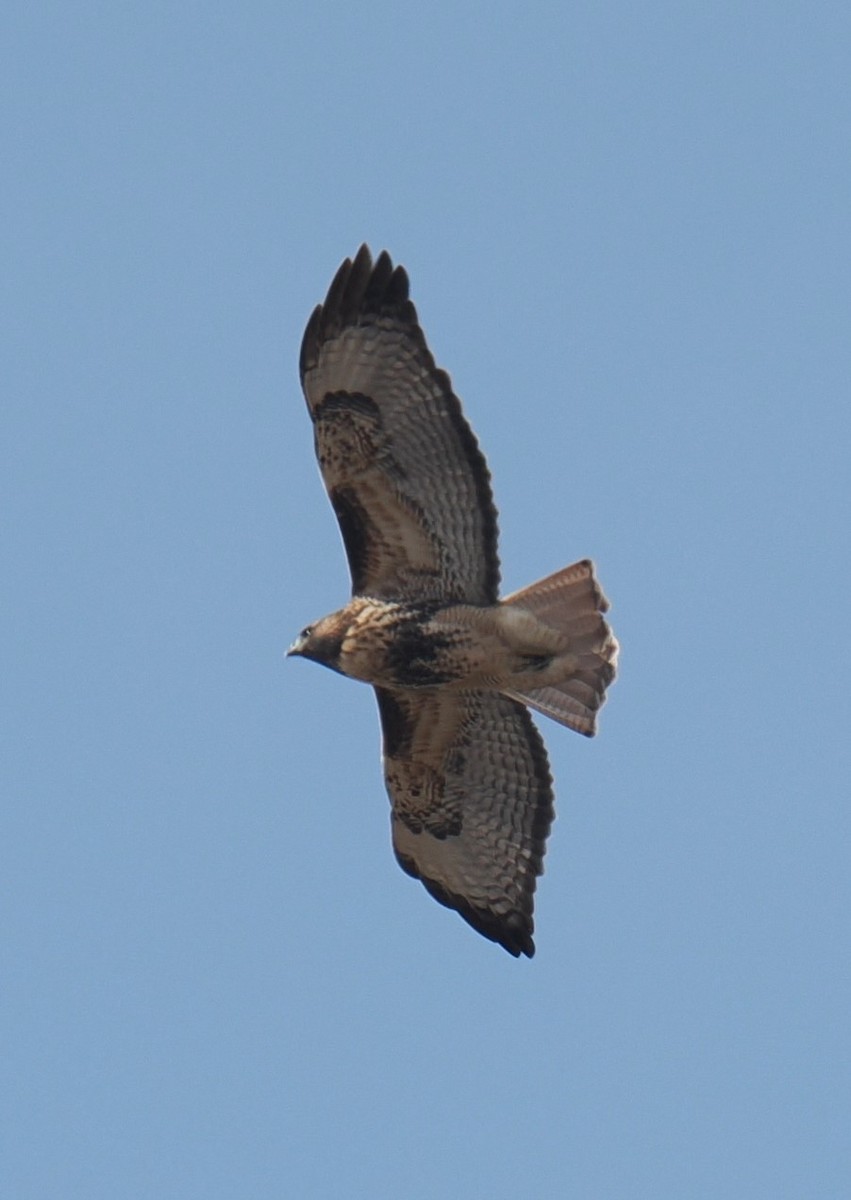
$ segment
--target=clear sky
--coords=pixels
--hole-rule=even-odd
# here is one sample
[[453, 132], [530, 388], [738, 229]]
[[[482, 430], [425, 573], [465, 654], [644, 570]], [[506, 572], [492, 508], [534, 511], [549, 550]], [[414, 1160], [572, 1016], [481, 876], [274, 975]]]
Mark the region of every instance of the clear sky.
[[[834, 1200], [851, 1194], [849, 540], [851, 13], [846, 3], [248, 3], [10, 3], [2, 19], [2, 628], [2, 1051], [0, 1192], [12, 1200], [502, 1199], [589, 1200]], [[596, 559], [622, 646], [622, 671], [592, 742], [541, 719], [556, 779], [558, 814], [538, 894], [536, 959], [514, 961], [403, 876], [392, 856], [375, 705], [369, 689], [282, 654], [302, 625], [345, 602], [349, 584], [340, 538], [317, 472], [296, 366], [301, 330], [340, 261], [364, 240], [405, 264], [431, 349], [450, 373], [493, 469], [507, 591], [587, 554]]]

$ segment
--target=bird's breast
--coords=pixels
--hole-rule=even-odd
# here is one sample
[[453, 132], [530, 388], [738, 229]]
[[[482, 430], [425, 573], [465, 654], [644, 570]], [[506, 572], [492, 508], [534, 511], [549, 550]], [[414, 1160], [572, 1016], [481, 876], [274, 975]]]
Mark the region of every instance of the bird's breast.
[[445, 685], [458, 679], [463, 670], [462, 656], [464, 631], [451, 626], [443, 627], [435, 619], [437, 608], [433, 605], [412, 606], [396, 602], [372, 600], [362, 603], [343, 640], [340, 657], [340, 668], [346, 674], [374, 685], [399, 688], [419, 688]]

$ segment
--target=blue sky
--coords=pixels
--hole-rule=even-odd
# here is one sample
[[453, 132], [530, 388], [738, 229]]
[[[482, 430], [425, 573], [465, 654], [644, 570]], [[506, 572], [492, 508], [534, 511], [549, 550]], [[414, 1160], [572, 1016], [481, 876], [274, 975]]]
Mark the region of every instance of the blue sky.
[[[848, 1193], [849, 1023], [849, 382], [850, 12], [841, 4], [243, 4], [13, 4], [3, 14], [2, 300], [2, 792], [2, 1192], [19, 1200], [507, 1197], [832, 1199]], [[542, 720], [556, 780], [558, 815], [538, 895], [536, 959], [516, 962], [436, 904], [394, 864], [370, 690], [282, 654], [298, 628], [345, 601], [349, 582], [337, 529], [319, 480], [296, 368], [302, 327], [341, 259], [365, 240], [405, 264], [431, 349], [450, 373], [493, 469], [507, 591], [587, 554], [595, 557], [622, 646], [622, 671], [592, 743]]]

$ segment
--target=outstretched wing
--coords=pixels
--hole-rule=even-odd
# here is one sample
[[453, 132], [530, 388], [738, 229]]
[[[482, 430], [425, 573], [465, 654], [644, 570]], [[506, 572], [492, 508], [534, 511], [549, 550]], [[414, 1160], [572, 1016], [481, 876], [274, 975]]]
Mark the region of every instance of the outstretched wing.
[[496, 602], [498, 589], [497, 520], [486, 463], [445, 372], [436, 368], [408, 294], [408, 275], [382, 251], [374, 265], [368, 247], [362, 246], [354, 260], [346, 259], [335, 276], [324, 303], [314, 310], [303, 337], [300, 361], [301, 380], [314, 425], [316, 451], [324, 481], [339, 522], [351, 570], [353, 593], [389, 598], [445, 599], [484, 604]]
[[552, 783], [544, 744], [525, 707], [496, 693], [474, 692], [460, 693], [442, 689], [403, 692], [376, 689], [383, 731], [385, 781], [391, 799], [393, 846], [402, 869], [420, 880], [437, 900], [456, 911], [480, 933], [503, 946], [510, 954], [533, 956], [533, 903], [537, 877], [542, 873], [545, 844], [554, 817]]

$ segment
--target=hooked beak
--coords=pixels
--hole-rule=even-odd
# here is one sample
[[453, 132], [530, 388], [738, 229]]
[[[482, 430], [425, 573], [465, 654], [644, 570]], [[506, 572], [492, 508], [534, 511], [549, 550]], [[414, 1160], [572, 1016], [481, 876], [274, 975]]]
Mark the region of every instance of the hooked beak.
[[286, 657], [297, 656], [301, 656], [307, 640], [304, 634], [300, 634], [291, 645], [286, 652]]

